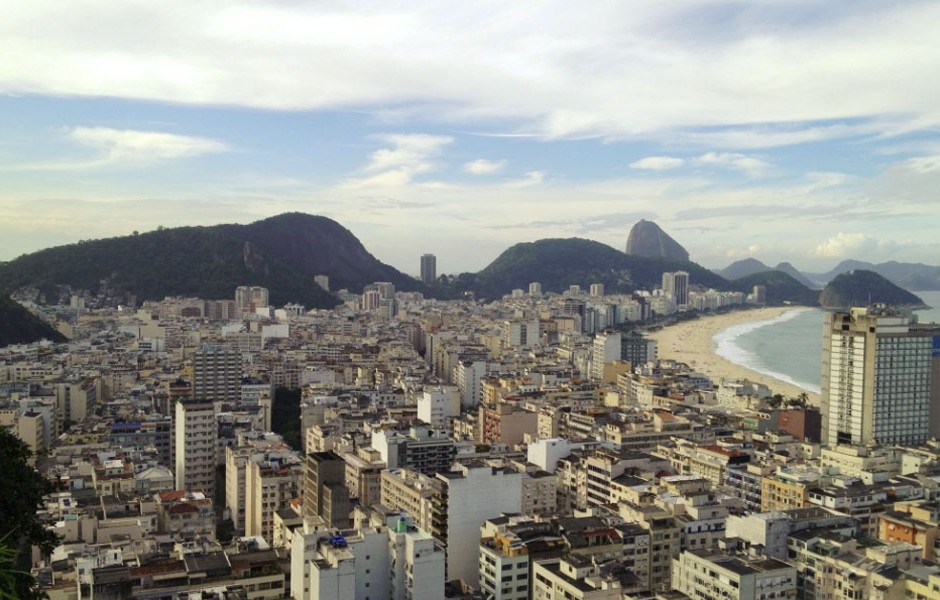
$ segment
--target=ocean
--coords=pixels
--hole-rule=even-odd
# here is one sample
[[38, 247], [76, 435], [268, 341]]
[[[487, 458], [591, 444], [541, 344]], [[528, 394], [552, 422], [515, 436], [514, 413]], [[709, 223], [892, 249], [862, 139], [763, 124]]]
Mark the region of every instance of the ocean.
[[[713, 338], [717, 354], [730, 361], [750, 369], [787, 382], [814, 393], [820, 393], [822, 334], [824, 311], [810, 308], [795, 308], [774, 319], [744, 323], [719, 331]], [[919, 322], [940, 322], [940, 291], [927, 292], [916, 292], [931, 308], [917, 312]]]

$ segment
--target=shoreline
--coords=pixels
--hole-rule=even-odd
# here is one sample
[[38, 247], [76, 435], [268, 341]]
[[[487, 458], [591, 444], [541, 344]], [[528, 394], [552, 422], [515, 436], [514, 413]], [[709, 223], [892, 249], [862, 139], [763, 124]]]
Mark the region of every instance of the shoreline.
[[787, 398], [796, 397], [803, 393], [807, 394], [810, 405], [819, 406], [820, 394], [784, 380], [751, 369], [731, 361], [718, 355], [714, 336], [722, 330], [738, 325], [774, 319], [792, 311], [810, 308], [798, 306], [781, 306], [735, 311], [722, 314], [704, 316], [694, 320], [677, 323], [647, 334], [649, 338], [657, 341], [658, 358], [674, 360], [688, 364], [694, 370], [710, 377], [717, 384], [721, 378], [744, 379], [766, 385], [774, 394], [778, 393]]

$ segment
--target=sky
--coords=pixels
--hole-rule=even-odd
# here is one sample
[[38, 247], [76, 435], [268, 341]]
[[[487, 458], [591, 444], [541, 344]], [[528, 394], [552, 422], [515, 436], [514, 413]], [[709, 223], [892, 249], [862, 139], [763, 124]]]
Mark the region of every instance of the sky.
[[32, 0], [0, 3], [0, 261], [55, 245], [177, 226], [247, 223], [292, 210], [327, 216], [348, 228], [378, 259], [416, 275], [421, 254], [434, 253], [440, 274], [480, 270], [513, 244], [547, 238], [587, 237], [622, 250], [632, 224], [652, 219], [689, 251], [692, 260], [713, 269], [750, 256], [771, 265], [787, 260], [804, 271], [826, 271], [843, 259], [940, 263], [940, 3], [931, 1], [717, 0], [534, 2], [385, 2], [276, 0], [237, 2], [198, 0]]

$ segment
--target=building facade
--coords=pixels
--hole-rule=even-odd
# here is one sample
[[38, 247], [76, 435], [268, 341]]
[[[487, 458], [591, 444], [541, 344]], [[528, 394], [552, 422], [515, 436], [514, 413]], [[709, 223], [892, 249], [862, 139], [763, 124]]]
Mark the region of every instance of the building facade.
[[176, 404], [174, 428], [175, 434], [176, 486], [178, 490], [201, 491], [214, 498], [215, 489], [215, 472], [217, 461], [218, 426], [213, 405], [207, 402], [181, 401]]
[[940, 387], [934, 383], [940, 375], [940, 327], [920, 325], [906, 313], [882, 305], [829, 313], [824, 330], [822, 372], [822, 443], [832, 446], [840, 444], [863, 445], [874, 443], [884, 444], [917, 445], [940, 434]]
[[435, 282], [437, 277], [436, 272], [436, 256], [432, 254], [425, 254], [421, 256], [420, 263], [420, 277], [422, 282], [429, 284]]
[[241, 379], [242, 373], [241, 356], [237, 349], [221, 345], [205, 345], [195, 352], [193, 363], [193, 398], [199, 401], [239, 403], [241, 397]]

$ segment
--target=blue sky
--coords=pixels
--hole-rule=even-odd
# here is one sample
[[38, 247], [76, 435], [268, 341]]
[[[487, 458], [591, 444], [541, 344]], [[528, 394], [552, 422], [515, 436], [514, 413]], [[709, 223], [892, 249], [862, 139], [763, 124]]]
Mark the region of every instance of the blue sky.
[[172, 226], [248, 222], [292, 210], [332, 217], [351, 230], [377, 258], [415, 274], [421, 253], [435, 253], [440, 272], [478, 271], [513, 243], [551, 237], [585, 237], [622, 248], [631, 225], [642, 217], [656, 221], [706, 267], [722, 267], [739, 258], [755, 257], [771, 265], [787, 259], [803, 270], [826, 270], [844, 258], [940, 263], [940, 134], [940, 44], [935, 43], [940, 7], [936, 2], [719, 1], [398, 3], [354, 2], [161, 2], [32, 0], [0, 6], [0, 236], [0, 261], [52, 245]]

